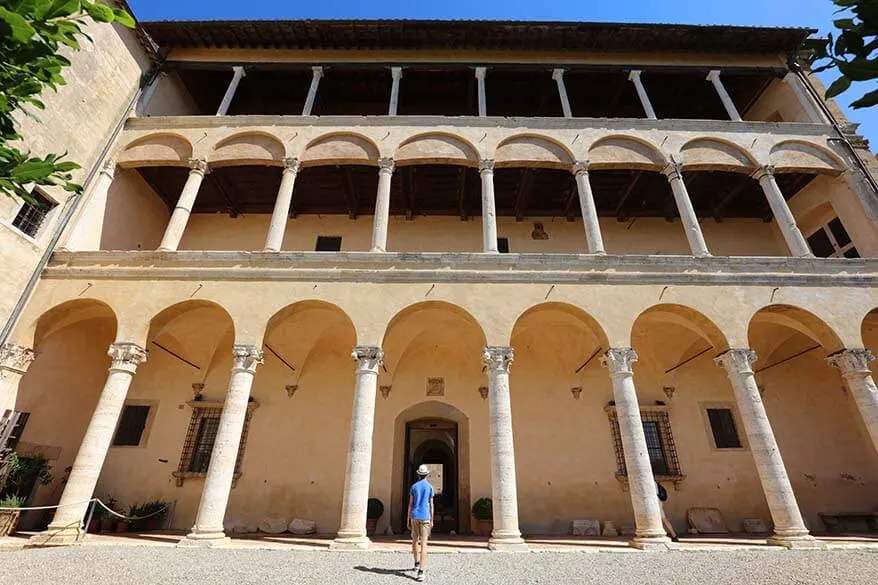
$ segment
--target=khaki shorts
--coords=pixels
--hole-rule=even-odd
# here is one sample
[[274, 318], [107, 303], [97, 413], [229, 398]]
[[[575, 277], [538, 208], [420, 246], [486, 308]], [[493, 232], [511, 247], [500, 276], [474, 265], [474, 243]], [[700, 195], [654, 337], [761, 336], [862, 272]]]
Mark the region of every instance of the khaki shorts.
[[411, 532], [413, 540], [426, 542], [430, 535], [431, 527], [431, 522], [428, 520], [419, 520], [411, 519], [410, 523], [411, 525]]

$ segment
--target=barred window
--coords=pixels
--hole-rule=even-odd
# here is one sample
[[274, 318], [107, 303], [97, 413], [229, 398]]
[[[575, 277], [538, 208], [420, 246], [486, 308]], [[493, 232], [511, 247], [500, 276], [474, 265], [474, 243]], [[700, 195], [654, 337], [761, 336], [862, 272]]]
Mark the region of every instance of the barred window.
[[[181, 486], [184, 479], [195, 477], [204, 477], [208, 470], [212, 453], [219, 427], [222, 410], [222, 403], [196, 402], [188, 403], [193, 409], [177, 471], [173, 474], [177, 479], [177, 484]], [[235, 466], [235, 478], [239, 477], [253, 408], [248, 407], [243, 428]], [[256, 403], [251, 402], [251, 407], [255, 407]]]
[[34, 201], [32, 202], [25, 201], [13, 220], [12, 225], [23, 233], [31, 237], [36, 237], [48, 213], [56, 204], [37, 190], [35, 190], [30, 194]]
[[[663, 408], [645, 408], [640, 412], [650, 460], [654, 476], [674, 477], [682, 475], [667, 411]], [[621, 477], [627, 477], [627, 470], [625, 462], [620, 430], [615, 407], [610, 407], [608, 411], [617, 464], [617, 475]]]

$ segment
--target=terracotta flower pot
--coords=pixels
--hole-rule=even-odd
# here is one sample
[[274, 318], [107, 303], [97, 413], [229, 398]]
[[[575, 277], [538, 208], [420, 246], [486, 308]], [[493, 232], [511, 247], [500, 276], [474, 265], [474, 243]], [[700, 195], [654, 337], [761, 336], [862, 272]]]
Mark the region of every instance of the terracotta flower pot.
[[116, 522], [115, 531], [117, 533], [123, 533], [128, 531], [128, 523], [124, 521], [120, 520]]
[[112, 519], [101, 519], [100, 524], [100, 532], [105, 533], [113, 532], [115, 527], [115, 521]]
[[101, 530], [101, 520], [97, 518], [92, 518], [90, 521], [87, 532], [92, 533], [99, 533]]
[[479, 535], [486, 536], [490, 536], [493, 530], [493, 521], [489, 519], [478, 519], [478, 531]]
[[162, 525], [163, 517], [162, 515], [157, 515], [151, 517], [147, 519], [146, 524], [146, 529], [152, 531], [156, 530], [160, 530]]

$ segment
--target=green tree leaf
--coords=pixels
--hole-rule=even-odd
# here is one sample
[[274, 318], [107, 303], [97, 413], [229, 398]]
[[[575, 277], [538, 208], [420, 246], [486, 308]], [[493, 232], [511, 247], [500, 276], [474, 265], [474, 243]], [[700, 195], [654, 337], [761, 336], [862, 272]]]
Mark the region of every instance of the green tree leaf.
[[869, 92], [859, 99], [851, 103], [851, 107], [858, 109], [866, 108], [871, 107], [878, 105], [878, 90], [874, 90]]
[[24, 43], [31, 39], [36, 34], [36, 30], [32, 27], [24, 17], [19, 14], [10, 11], [0, 6], [0, 20], [4, 20], [11, 30], [12, 39], [19, 43]]
[[851, 84], [851, 79], [847, 77], [842, 76], [834, 81], [825, 92], [825, 98], [832, 98], [840, 94], [849, 88]]

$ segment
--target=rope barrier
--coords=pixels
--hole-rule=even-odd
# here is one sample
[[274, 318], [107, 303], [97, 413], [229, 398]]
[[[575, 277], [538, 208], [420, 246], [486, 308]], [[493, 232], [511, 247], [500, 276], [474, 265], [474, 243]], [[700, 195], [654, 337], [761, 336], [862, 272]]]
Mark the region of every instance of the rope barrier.
[[[113, 515], [121, 519], [129, 522], [143, 520], [165, 513], [168, 509], [167, 505], [152, 513], [142, 516], [129, 516], [120, 513], [113, 510], [98, 498], [93, 498], [86, 501], [60, 505], [21, 507], [0, 507], [0, 511], [27, 511], [36, 510], [57, 509], [62, 507], [79, 506], [86, 504], [97, 504]], [[83, 527], [82, 518], [79, 522], [78, 531], [88, 527], [93, 517], [96, 506], [90, 506]]]

